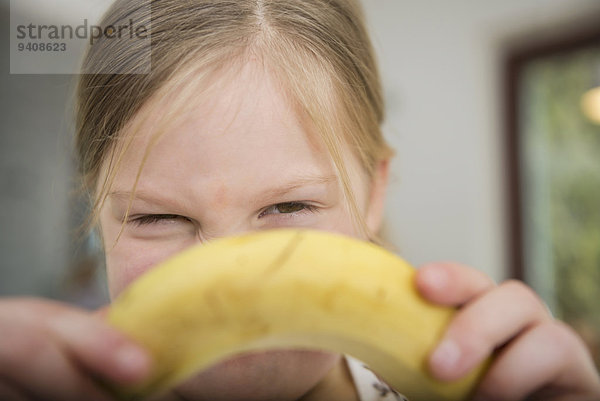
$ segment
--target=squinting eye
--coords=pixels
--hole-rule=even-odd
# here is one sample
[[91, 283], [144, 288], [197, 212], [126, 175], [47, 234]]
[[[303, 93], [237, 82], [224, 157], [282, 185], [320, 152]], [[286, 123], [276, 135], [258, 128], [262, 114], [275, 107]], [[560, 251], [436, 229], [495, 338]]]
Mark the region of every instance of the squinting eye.
[[171, 214], [148, 214], [150, 215], [132, 216], [129, 220], [129, 222], [139, 226], [143, 225], [147, 225], [164, 222], [179, 220], [186, 222], [190, 222], [190, 219], [183, 216]]
[[315, 207], [301, 202], [287, 202], [274, 205], [266, 209], [260, 213], [259, 218], [269, 214], [291, 214], [305, 211], [307, 212], [311, 212], [315, 210]]
[[300, 211], [306, 208], [306, 205], [301, 203], [290, 202], [288, 203], [280, 203], [282, 204], [275, 205], [275, 209], [280, 213], [292, 213]]

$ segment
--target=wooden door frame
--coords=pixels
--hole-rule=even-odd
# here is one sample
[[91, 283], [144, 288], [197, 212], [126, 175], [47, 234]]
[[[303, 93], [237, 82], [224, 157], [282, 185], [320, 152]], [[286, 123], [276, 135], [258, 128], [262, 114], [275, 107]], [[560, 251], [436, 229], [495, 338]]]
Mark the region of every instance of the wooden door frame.
[[503, 71], [503, 104], [505, 152], [505, 162], [507, 178], [506, 193], [507, 214], [509, 221], [507, 232], [508, 258], [509, 267], [508, 272], [510, 277], [523, 280], [525, 276], [525, 264], [523, 246], [523, 212], [521, 202], [522, 197], [521, 186], [521, 151], [518, 138], [521, 134], [519, 127], [520, 114], [518, 104], [519, 82], [524, 70], [528, 63], [545, 57], [567, 53], [591, 46], [600, 46], [600, 16], [596, 16], [592, 23], [572, 24], [575, 28], [569, 32], [528, 43], [525, 37], [523, 43], [514, 46], [505, 52]]

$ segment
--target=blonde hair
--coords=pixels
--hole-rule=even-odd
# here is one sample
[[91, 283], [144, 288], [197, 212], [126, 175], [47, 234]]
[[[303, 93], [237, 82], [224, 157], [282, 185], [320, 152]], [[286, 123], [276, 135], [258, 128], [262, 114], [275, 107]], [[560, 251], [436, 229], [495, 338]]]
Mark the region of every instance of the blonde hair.
[[[127, 148], [123, 133], [136, 127], [130, 127], [136, 113], [152, 99], [177, 93], [176, 99], [159, 130], [159, 134], [189, 106], [189, 100], [199, 93], [189, 88], [208, 80], [212, 75], [232, 66], [250, 54], [260, 57], [297, 108], [309, 119], [331, 156], [351, 212], [361, 231], [371, 237], [361, 216], [350, 183], [342, 148], [349, 145], [368, 175], [372, 176], [377, 162], [391, 156], [391, 150], [385, 142], [380, 128], [384, 115], [384, 109], [380, 79], [373, 50], [365, 27], [363, 13], [357, 0], [173, 0], [117, 0], [103, 18], [102, 26], [127, 21], [134, 15], [137, 21], [151, 27], [151, 68], [148, 74], [135, 74], [144, 60], [143, 53], [148, 51], [142, 43], [131, 45], [102, 38], [89, 48], [84, 60], [84, 71], [97, 64], [110, 66], [114, 73], [81, 74], [77, 87], [76, 148], [83, 183], [92, 203], [91, 225], [96, 224], [98, 212], [108, 192], [120, 160]], [[103, 164], [108, 166], [108, 172], [100, 183], [99, 178]]]

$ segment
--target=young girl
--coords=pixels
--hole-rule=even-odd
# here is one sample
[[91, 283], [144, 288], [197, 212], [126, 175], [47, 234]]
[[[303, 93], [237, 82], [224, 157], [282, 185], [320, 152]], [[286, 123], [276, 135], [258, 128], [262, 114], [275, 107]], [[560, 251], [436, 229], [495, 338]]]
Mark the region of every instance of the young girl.
[[[157, 263], [191, 245], [234, 234], [286, 226], [331, 230], [375, 242], [380, 228], [391, 152], [380, 133], [383, 107], [379, 77], [359, 6], [352, 0], [117, 0], [101, 25], [105, 26], [131, 20], [152, 28], [151, 69], [147, 74], [135, 74], [146, 61], [147, 47], [105, 37], [92, 45], [83, 65], [87, 72], [102, 64], [113, 73], [82, 74], [78, 87], [77, 149], [85, 182], [93, 198], [94, 219], [103, 239], [110, 292], [113, 297]], [[526, 286], [514, 280], [498, 285], [478, 271], [455, 263], [436, 263], [420, 267], [415, 283], [423, 296], [434, 303], [461, 308], [427, 363], [433, 375], [442, 380], [459, 379], [496, 350], [496, 358], [477, 390], [477, 398], [499, 400], [543, 399], [548, 400], [600, 399], [600, 379], [582, 342], [572, 330], [552, 318], [539, 298]], [[0, 301], [0, 400], [110, 400], [95, 379], [131, 384], [144, 378], [154, 364], [145, 350], [106, 324], [101, 313], [92, 314], [62, 304], [36, 299], [13, 299]], [[278, 350], [239, 356], [202, 372], [160, 399], [207, 400], [368, 400], [399, 398], [355, 360], [325, 351]]]

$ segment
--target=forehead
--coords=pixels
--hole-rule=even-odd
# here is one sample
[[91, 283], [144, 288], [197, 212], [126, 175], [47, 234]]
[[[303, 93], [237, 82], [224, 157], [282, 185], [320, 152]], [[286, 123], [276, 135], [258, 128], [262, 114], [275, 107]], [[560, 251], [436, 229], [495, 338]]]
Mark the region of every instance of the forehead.
[[[233, 185], [251, 180], [268, 180], [272, 183], [288, 174], [319, 175], [331, 175], [333, 168], [329, 155], [316, 136], [306, 118], [294, 108], [281, 88], [258, 60], [250, 60], [239, 68], [216, 75], [210, 83], [199, 89], [193, 85], [187, 86], [183, 92], [174, 92], [160, 99], [155, 99], [134, 118], [136, 128], [125, 132], [125, 137], [132, 136], [132, 142], [121, 163], [118, 175], [121, 184], [132, 186], [141, 162], [147, 156], [139, 184], [173, 180], [175, 176], [178, 183], [192, 183], [208, 179], [226, 180]], [[184, 112], [177, 109], [183, 106]]]

